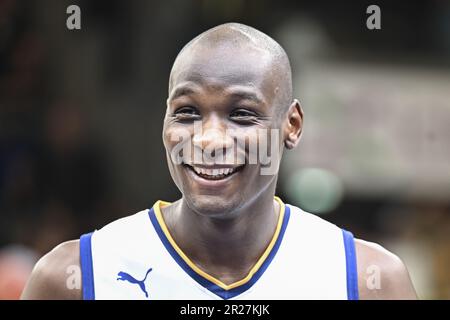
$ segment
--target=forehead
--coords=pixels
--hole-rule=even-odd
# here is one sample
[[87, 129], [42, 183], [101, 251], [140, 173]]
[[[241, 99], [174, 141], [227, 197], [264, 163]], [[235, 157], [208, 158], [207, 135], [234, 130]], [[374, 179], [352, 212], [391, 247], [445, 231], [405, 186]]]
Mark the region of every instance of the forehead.
[[267, 102], [272, 101], [278, 85], [273, 64], [273, 58], [267, 51], [257, 48], [249, 46], [241, 47], [235, 47], [228, 45], [222, 45], [214, 47], [207, 47], [203, 46], [194, 48], [182, 53], [176, 62], [172, 71], [169, 91], [181, 86], [185, 83], [193, 83], [200, 86], [220, 90], [238, 86], [249, 91], [257, 91], [258, 95], [262, 95]]

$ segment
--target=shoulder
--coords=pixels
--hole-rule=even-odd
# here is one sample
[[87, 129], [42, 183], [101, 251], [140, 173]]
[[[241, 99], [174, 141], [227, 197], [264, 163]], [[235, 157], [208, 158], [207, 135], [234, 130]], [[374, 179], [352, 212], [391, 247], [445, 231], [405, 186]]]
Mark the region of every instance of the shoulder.
[[81, 272], [79, 254], [79, 240], [73, 240], [60, 244], [51, 251], [41, 258], [35, 266], [22, 294], [22, 299], [71, 299], [78, 300], [82, 298], [81, 283]]
[[399, 257], [377, 244], [358, 239], [355, 239], [355, 246], [357, 259], [358, 279], [358, 286], [360, 299], [418, 299], [409, 275], [408, 271], [405, 265]]
[[342, 229], [332, 223], [317, 215], [304, 210], [296, 206], [290, 204], [286, 204], [286, 206], [290, 211], [290, 220], [295, 220], [294, 224], [298, 227], [306, 229], [302, 231], [310, 231], [321, 237], [329, 231], [338, 232], [341, 237], [342, 235]]

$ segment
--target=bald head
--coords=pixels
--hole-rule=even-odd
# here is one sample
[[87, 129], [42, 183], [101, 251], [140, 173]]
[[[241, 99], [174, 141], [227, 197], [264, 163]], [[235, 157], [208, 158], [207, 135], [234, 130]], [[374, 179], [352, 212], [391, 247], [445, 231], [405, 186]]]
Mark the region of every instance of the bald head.
[[276, 41], [267, 35], [251, 27], [237, 23], [228, 23], [217, 26], [202, 33], [185, 45], [176, 58], [171, 71], [169, 82], [169, 97], [175, 86], [188, 78], [201, 81], [203, 77], [232, 79], [236, 80], [236, 84], [243, 84], [260, 85], [273, 92], [272, 106], [279, 110], [286, 110], [292, 101], [292, 79], [290, 63], [285, 51]]

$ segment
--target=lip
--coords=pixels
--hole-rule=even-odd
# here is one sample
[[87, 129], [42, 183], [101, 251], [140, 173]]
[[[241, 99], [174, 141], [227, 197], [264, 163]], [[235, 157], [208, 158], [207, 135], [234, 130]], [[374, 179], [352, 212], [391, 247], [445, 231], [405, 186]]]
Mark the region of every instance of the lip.
[[[219, 188], [223, 187], [232, 179], [239, 175], [245, 165], [238, 166], [239, 169], [233, 173], [229, 175], [224, 178], [216, 180], [212, 180], [206, 179], [197, 174], [190, 165], [182, 164], [183, 167], [188, 173], [196, 183], [207, 188]], [[195, 166], [208, 169], [232, 168], [236, 168], [236, 166], [224, 165], [216, 165], [212, 166], [202, 165], [196, 165]]]
[[210, 165], [198, 164], [189, 164], [183, 163], [183, 165], [192, 167], [193, 166], [208, 169], [213, 169], [230, 168], [230, 169], [242, 167], [242, 165], [237, 166], [233, 165], [219, 164]]

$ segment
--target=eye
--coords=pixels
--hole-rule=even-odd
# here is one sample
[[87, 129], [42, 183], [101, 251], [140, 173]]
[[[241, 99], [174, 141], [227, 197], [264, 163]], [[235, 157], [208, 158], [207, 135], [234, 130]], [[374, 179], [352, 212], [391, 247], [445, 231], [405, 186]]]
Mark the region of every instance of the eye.
[[256, 118], [257, 118], [257, 114], [255, 112], [245, 109], [235, 109], [237, 110], [233, 110], [230, 114], [230, 118], [233, 120], [238, 121], [243, 121], [241, 122], [248, 121], [252, 120]]
[[179, 108], [174, 112], [174, 116], [182, 120], [198, 119], [200, 117], [200, 113], [199, 112], [195, 107], [191, 106], [184, 106]]

